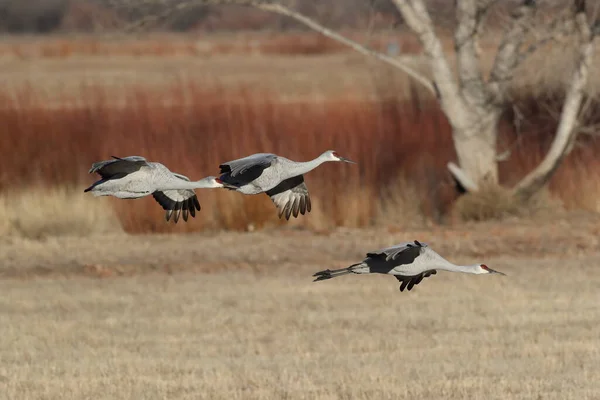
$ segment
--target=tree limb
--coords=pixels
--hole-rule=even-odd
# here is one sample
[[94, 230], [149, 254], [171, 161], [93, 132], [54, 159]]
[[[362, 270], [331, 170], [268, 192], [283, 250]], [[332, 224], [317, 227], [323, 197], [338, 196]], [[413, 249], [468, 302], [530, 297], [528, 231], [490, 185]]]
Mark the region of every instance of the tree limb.
[[175, 7], [170, 7], [162, 14], [136, 22], [131, 28], [142, 26], [148, 23], [167, 18], [175, 12], [189, 7], [195, 5], [235, 5], [250, 6], [261, 10], [270, 12], [289, 17], [319, 33], [342, 44], [351, 48], [358, 53], [375, 58], [403, 71], [413, 79], [419, 83], [435, 96], [435, 89], [430, 79], [420, 73], [405, 63], [385, 54], [368, 48], [327, 28], [316, 21], [280, 3], [275, 2], [271, 0], [184, 0]]
[[258, 2], [254, 7], [290, 17], [327, 37], [337, 41], [364, 55], [371, 56], [380, 60], [401, 70], [406, 73], [415, 80], [421, 84], [433, 94], [435, 94], [435, 90], [430, 80], [402, 62], [394, 58], [380, 52], [369, 49], [356, 42], [341, 35], [321, 25], [312, 19], [301, 14], [281, 4], [275, 3], [264, 3]]
[[574, 25], [572, 18], [566, 19], [564, 15], [559, 15], [552, 20], [552, 21], [546, 29], [544, 33], [540, 38], [538, 35], [538, 40], [531, 44], [524, 50], [519, 53], [518, 59], [515, 68], [522, 64], [525, 60], [543, 46], [552, 41], [558, 41], [557, 36], [566, 36], [574, 30]]
[[485, 104], [488, 97], [485, 82], [484, 84], [479, 54], [476, 43], [481, 20], [483, 16], [483, 9], [478, 6], [478, 0], [463, 0], [456, 3], [456, 17], [458, 25], [455, 31], [455, 48], [457, 55], [457, 61], [458, 71], [462, 92], [467, 102], [473, 105], [481, 105]]
[[579, 38], [578, 59], [567, 93], [556, 135], [550, 148], [543, 161], [514, 187], [514, 193], [522, 199], [527, 200], [547, 183], [568, 152], [576, 138], [578, 131], [577, 122], [593, 56], [594, 47], [593, 42], [594, 36], [586, 17], [584, 0], [574, 0], [575, 22]]
[[162, 21], [166, 20], [172, 16], [177, 12], [184, 10], [194, 5], [192, 2], [187, 1], [183, 1], [176, 4], [173, 4], [163, 12], [153, 15], [147, 15], [139, 20], [127, 25], [124, 30], [128, 32], [134, 31], [151, 24], [155, 24]]
[[435, 33], [433, 23], [424, 3], [423, 0], [392, 0], [402, 15], [406, 23], [412, 31], [416, 33], [423, 47], [425, 53], [429, 60], [434, 80], [434, 84], [437, 89], [442, 107], [450, 122], [453, 127], [464, 123], [469, 120], [467, 108], [461, 96], [460, 90], [452, 70], [445, 55], [441, 42]]
[[500, 103], [506, 101], [506, 90], [512, 78], [518, 62], [519, 54], [519, 49], [523, 42], [530, 25], [536, 6], [535, 0], [523, 0], [521, 4], [515, 11], [512, 16], [511, 23], [503, 38], [494, 61], [489, 81], [489, 87], [494, 97], [495, 102]]

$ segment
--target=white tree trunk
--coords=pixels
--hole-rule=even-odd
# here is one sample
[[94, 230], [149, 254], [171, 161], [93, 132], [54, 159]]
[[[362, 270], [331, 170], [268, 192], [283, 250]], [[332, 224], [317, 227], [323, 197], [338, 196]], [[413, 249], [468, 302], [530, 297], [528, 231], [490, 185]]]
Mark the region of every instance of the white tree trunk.
[[465, 189], [469, 191], [476, 191], [483, 185], [495, 185], [499, 183], [498, 178], [498, 169], [496, 157], [497, 153], [497, 133], [498, 121], [500, 113], [495, 111], [487, 111], [486, 115], [483, 115], [481, 119], [474, 121], [465, 125], [453, 127], [453, 140], [459, 164], [463, 174], [472, 182], [470, 183], [464, 182], [462, 178], [453, 173], [454, 177], [458, 180]]

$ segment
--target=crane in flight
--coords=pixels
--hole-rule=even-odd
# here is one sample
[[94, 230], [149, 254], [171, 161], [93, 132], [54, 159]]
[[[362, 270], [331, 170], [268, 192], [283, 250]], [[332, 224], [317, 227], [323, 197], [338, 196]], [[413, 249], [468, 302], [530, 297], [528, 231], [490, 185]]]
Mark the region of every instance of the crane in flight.
[[346, 268], [334, 270], [329, 269], [315, 273], [312, 277], [316, 277], [315, 281], [321, 281], [352, 273], [359, 274], [379, 273], [393, 275], [401, 284], [399, 289], [402, 293], [406, 288], [409, 292], [414, 286], [420, 283], [423, 279], [436, 274], [438, 270], [476, 274], [489, 274], [494, 273], [503, 275], [507, 274], [491, 269], [484, 264], [476, 264], [464, 266], [453, 264], [434, 251], [426, 244], [416, 240], [412, 242], [406, 242], [384, 249], [367, 253], [365, 259], [359, 263], [351, 265]]
[[356, 163], [338, 155], [334, 150], [328, 150], [313, 160], [306, 162], [298, 162], [270, 153], [258, 153], [246, 157], [223, 163], [219, 166], [221, 174], [219, 178], [226, 185], [226, 189], [235, 190], [246, 195], [266, 193], [277, 207], [279, 219], [284, 215], [287, 221], [292, 214], [296, 219], [299, 213], [303, 215], [311, 210], [311, 202], [307, 186], [304, 182], [304, 174], [316, 168], [324, 162], [337, 162]]
[[134, 199], [143, 197], [151, 194], [155, 200], [166, 211], [165, 218], [168, 222], [173, 216], [173, 222], [177, 223], [181, 214], [184, 221], [188, 221], [188, 214], [195, 218], [196, 210], [200, 211], [201, 206], [193, 189], [206, 188], [221, 188], [230, 186], [214, 176], [209, 176], [193, 183], [187, 176], [172, 172], [163, 164], [156, 162], [151, 162], [140, 156], [117, 157], [112, 155], [113, 160], [106, 160], [93, 163], [88, 173], [98, 173], [101, 178], [83, 191], [90, 192], [95, 196], [112, 196], [123, 199]]

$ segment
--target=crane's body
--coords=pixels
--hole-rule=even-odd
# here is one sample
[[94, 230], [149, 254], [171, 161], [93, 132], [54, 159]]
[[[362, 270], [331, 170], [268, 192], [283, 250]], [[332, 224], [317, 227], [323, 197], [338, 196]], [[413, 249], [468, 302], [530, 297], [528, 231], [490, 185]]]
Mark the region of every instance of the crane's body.
[[288, 220], [292, 214], [296, 218], [299, 213], [303, 215], [311, 210], [311, 204], [308, 190], [304, 182], [304, 174], [316, 168], [323, 163], [329, 161], [355, 163], [340, 156], [334, 151], [326, 151], [315, 159], [307, 162], [298, 162], [270, 153], [259, 153], [224, 163], [219, 166], [221, 171], [220, 180], [229, 185], [228, 189], [235, 190], [241, 193], [249, 195], [265, 193], [270, 197], [278, 209], [280, 219], [284, 214]]
[[181, 213], [185, 222], [190, 214], [195, 218], [195, 211], [201, 209], [194, 189], [203, 188], [220, 188], [226, 186], [216, 178], [211, 176], [197, 181], [191, 181], [185, 176], [172, 172], [161, 163], [148, 161], [144, 158], [139, 156], [132, 156], [120, 158], [113, 156], [114, 160], [107, 160], [94, 163], [88, 173], [98, 173], [102, 178], [83, 191], [90, 192], [95, 196], [112, 196], [124, 199], [137, 199], [151, 194], [166, 212], [165, 218], [168, 222], [173, 215], [175, 224], [178, 220]]
[[351, 273], [358, 274], [380, 273], [394, 275], [401, 283], [400, 292], [406, 288], [410, 291], [414, 285], [418, 284], [425, 278], [436, 274], [438, 270], [476, 274], [503, 273], [491, 269], [484, 264], [477, 264], [464, 266], [453, 264], [441, 256], [426, 244], [416, 241], [406, 242], [390, 247], [367, 253], [366, 258], [361, 262], [342, 269], [321, 271], [314, 274], [315, 281], [320, 281]]

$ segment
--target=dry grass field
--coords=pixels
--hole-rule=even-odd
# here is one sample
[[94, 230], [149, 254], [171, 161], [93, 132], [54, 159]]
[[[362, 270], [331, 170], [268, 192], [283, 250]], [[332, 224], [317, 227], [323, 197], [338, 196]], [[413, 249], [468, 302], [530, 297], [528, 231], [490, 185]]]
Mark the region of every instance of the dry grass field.
[[[598, 305], [600, 249], [600, 219], [594, 214], [568, 214], [550, 223], [542, 221], [468, 224], [459, 228], [435, 228], [407, 231], [395, 229], [359, 230], [339, 229], [324, 235], [294, 229], [244, 233], [77, 237], [49, 238], [43, 241], [3, 238], [0, 248], [0, 327], [0, 398], [13, 399], [286, 399], [595, 399], [600, 391], [600, 350], [597, 333], [600, 316]], [[388, 276], [348, 276], [314, 284], [310, 274], [323, 268], [344, 266], [362, 257], [365, 251], [412, 238], [424, 240], [456, 263], [484, 262], [509, 276], [468, 276], [443, 272], [421, 283], [410, 292], [399, 293], [397, 280]]]
[[[261, 35], [202, 38], [172, 35], [131, 39], [67, 37], [4, 39], [0, 42], [0, 149], [0, 399], [596, 399], [600, 392], [599, 299], [600, 275], [600, 150], [593, 127], [600, 122], [600, 107], [595, 100], [600, 74], [592, 74], [584, 120], [588, 128], [550, 183], [549, 190], [524, 211], [497, 192], [481, 198], [458, 198], [445, 164], [455, 158], [448, 123], [433, 99], [408, 82], [406, 77], [311, 35]], [[92, 162], [112, 156], [141, 155], [161, 162], [195, 180], [216, 173], [220, 162], [256, 152], [271, 151], [302, 161], [311, 158], [333, 148], [359, 165], [326, 165], [306, 176], [314, 207], [310, 214], [288, 222], [279, 221], [267, 195], [245, 196], [220, 190], [198, 190], [202, 211], [187, 223], [166, 224], [163, 211], [151, 198], [127, 201], [86, 196], [82, 192], [95, 178], [86, 173]], [[515, 108], [507, 111], [500, 127], [499, 150], [511, 150], [509, 159], [499, 164], [502, 183], [511, 185], [539, 161], [553, 138], [564, 80], [570, 73], [568, 46], [555, 45], [536, 58], [520, 74], [514, 88]], [[483, 262], [509, 276], [468, 276], [442, 272], [403, 294], [390, 276], [349, 276], [313, 284], [311, 274], [321, 269], [342, 267], [361, 259], [367, 251], [414, 239], [422, 240], [456, 263]], [[408, 63], [424, 68], [413, 41], [403, 41]], [[475, 223], [464, 220], [492, 215], [500, 220]], [[483, 58], [487, 69], [493, 58], [486, 52]]]

